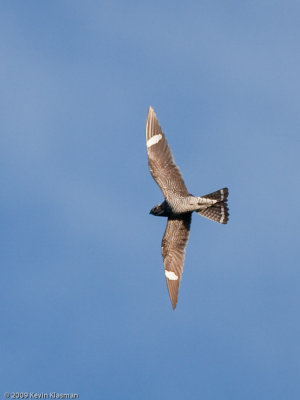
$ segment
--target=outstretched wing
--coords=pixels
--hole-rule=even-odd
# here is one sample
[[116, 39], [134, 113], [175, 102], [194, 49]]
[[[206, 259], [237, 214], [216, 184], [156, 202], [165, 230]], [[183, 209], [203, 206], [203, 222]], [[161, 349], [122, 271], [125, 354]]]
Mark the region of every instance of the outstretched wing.
[[185, 254], [185, 250], [189, 235], [191, 220], [191, 213], [187, 213], [179, 216], [169, 217], [168, 219], [167, 226], [162, 241], [162, 257], [163, 255], [165, 273], [167, 285], [173, 309], [177, 308], [176, 307], [180, 282], [183, 271], [183, 267]]
[[167, 199], [175, 195], [178, 196], [185, 196], [189, 194], [179, 170], [175, 163], [170, 149], [158, 121], [155, 113], [152, 107], [150, 107], [148, 112], [146, 128], [146, 140], [148, 156], [149, 169], [154, 179], [162, 191], [166, 199]]

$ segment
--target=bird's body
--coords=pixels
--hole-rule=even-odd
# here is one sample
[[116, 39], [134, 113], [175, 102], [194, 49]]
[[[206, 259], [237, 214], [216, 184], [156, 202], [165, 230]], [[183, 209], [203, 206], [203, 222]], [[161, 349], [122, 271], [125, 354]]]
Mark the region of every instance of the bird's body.
[[183, 214], [189, 212], [197, 211], [206, 209], [207, 207], [211, 206], [218, 201], [210, 199], [203, 197], [197, 197], [190, 195], [185, 197], [183, 196], [173, 196], [173, 198], [170, 198], [159, 205], [165, 211], [164, 215], [157, 214], [151, 213], [157, 216], [161, 216], [178, 215]]
[[168, 217], [167, 225], [162, 242], [162, 254], [164, 262], [165, 274], [170, 297], [173, 309], [175, 309], [177, 303], [179, 286], [183, 270], [186, 242], [187, 244], [189, 234], [192, 212], [196, 212], [219, 223], [226, 224], [229, 216], [227, 203], [228, 189], [225, 188], [204, 196], [196, 197], [190, 194], [185, 185], [180, 172], [174, 161], [169, 147], [158, 121], [155, 112], [151, 106], [148, 112], [146, 128], [146, 140], [148, 155], [149, 168], [153, 177], [164, 194], [165, 200], [160, 204], [152, 208], [150, 214], [157, 216]]

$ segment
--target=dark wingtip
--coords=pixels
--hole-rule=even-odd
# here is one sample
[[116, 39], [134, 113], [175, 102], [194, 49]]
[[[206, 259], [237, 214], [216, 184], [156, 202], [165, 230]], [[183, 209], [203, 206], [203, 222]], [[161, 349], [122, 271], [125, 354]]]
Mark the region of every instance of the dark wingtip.
[[172, 299], [174, 300], [171, 300], [172, 309], [175, 310], [177, 305], [177, 299]]

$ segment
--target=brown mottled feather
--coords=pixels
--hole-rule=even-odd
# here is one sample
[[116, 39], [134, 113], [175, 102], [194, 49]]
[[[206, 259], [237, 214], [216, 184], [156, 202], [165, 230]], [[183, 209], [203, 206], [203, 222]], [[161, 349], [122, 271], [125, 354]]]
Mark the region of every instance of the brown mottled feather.
[[182, 274], [185, 254], [185, 250], [189, 235], [191, 220], [191, 213], [187, 213], [180, 216], [176, 216], [169, 217], [166, 229], [162, 241], [162, 254], [164, 262], [164, 266], [165, 270], [173, 272], [178, 276], [178, 280], [171, 280], [166, 277], [167, 285], [173, 309], [176, 308], [179, 287]]
[[223, 188], [211, 193], [200, 197], [211, 199], [212, 199], [220, 201], [226, 201], [228, 196], [229, 192], [228, 188]]
[[154, 179], [162, 191], [166, 199], [167, 199], [175, 195], [178, 196], [187, 196], [189, 194], [179, 169], [176, 165], [164, 134], [163, 133], [155, 113], [152, 107], [150, 107], [147, 115], [146, 134], [146, 141], [147, 141], [156, 135], [163, 135], [160, 141], [150, 147], [147, 147], [149, 168]]
[[199, 211], [197, 211], [197, 213], [211, 220], [218, 222], [218, 223], [227, 224], [227, 223], [229, 219], [229, 215], [228, 206], [226, 201], [222, 201], [215, 204], [203, 210]]

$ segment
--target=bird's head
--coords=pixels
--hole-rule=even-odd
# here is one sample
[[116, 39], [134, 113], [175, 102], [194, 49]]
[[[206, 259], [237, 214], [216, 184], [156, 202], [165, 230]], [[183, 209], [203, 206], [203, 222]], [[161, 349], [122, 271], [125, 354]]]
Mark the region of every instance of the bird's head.
[[168, 209], [165, 204], [165, 202], [164, 202], [160, 204], [155, 206], [150, 210], [150, 214], [152, 215], [166, 217], [169, 215]]

